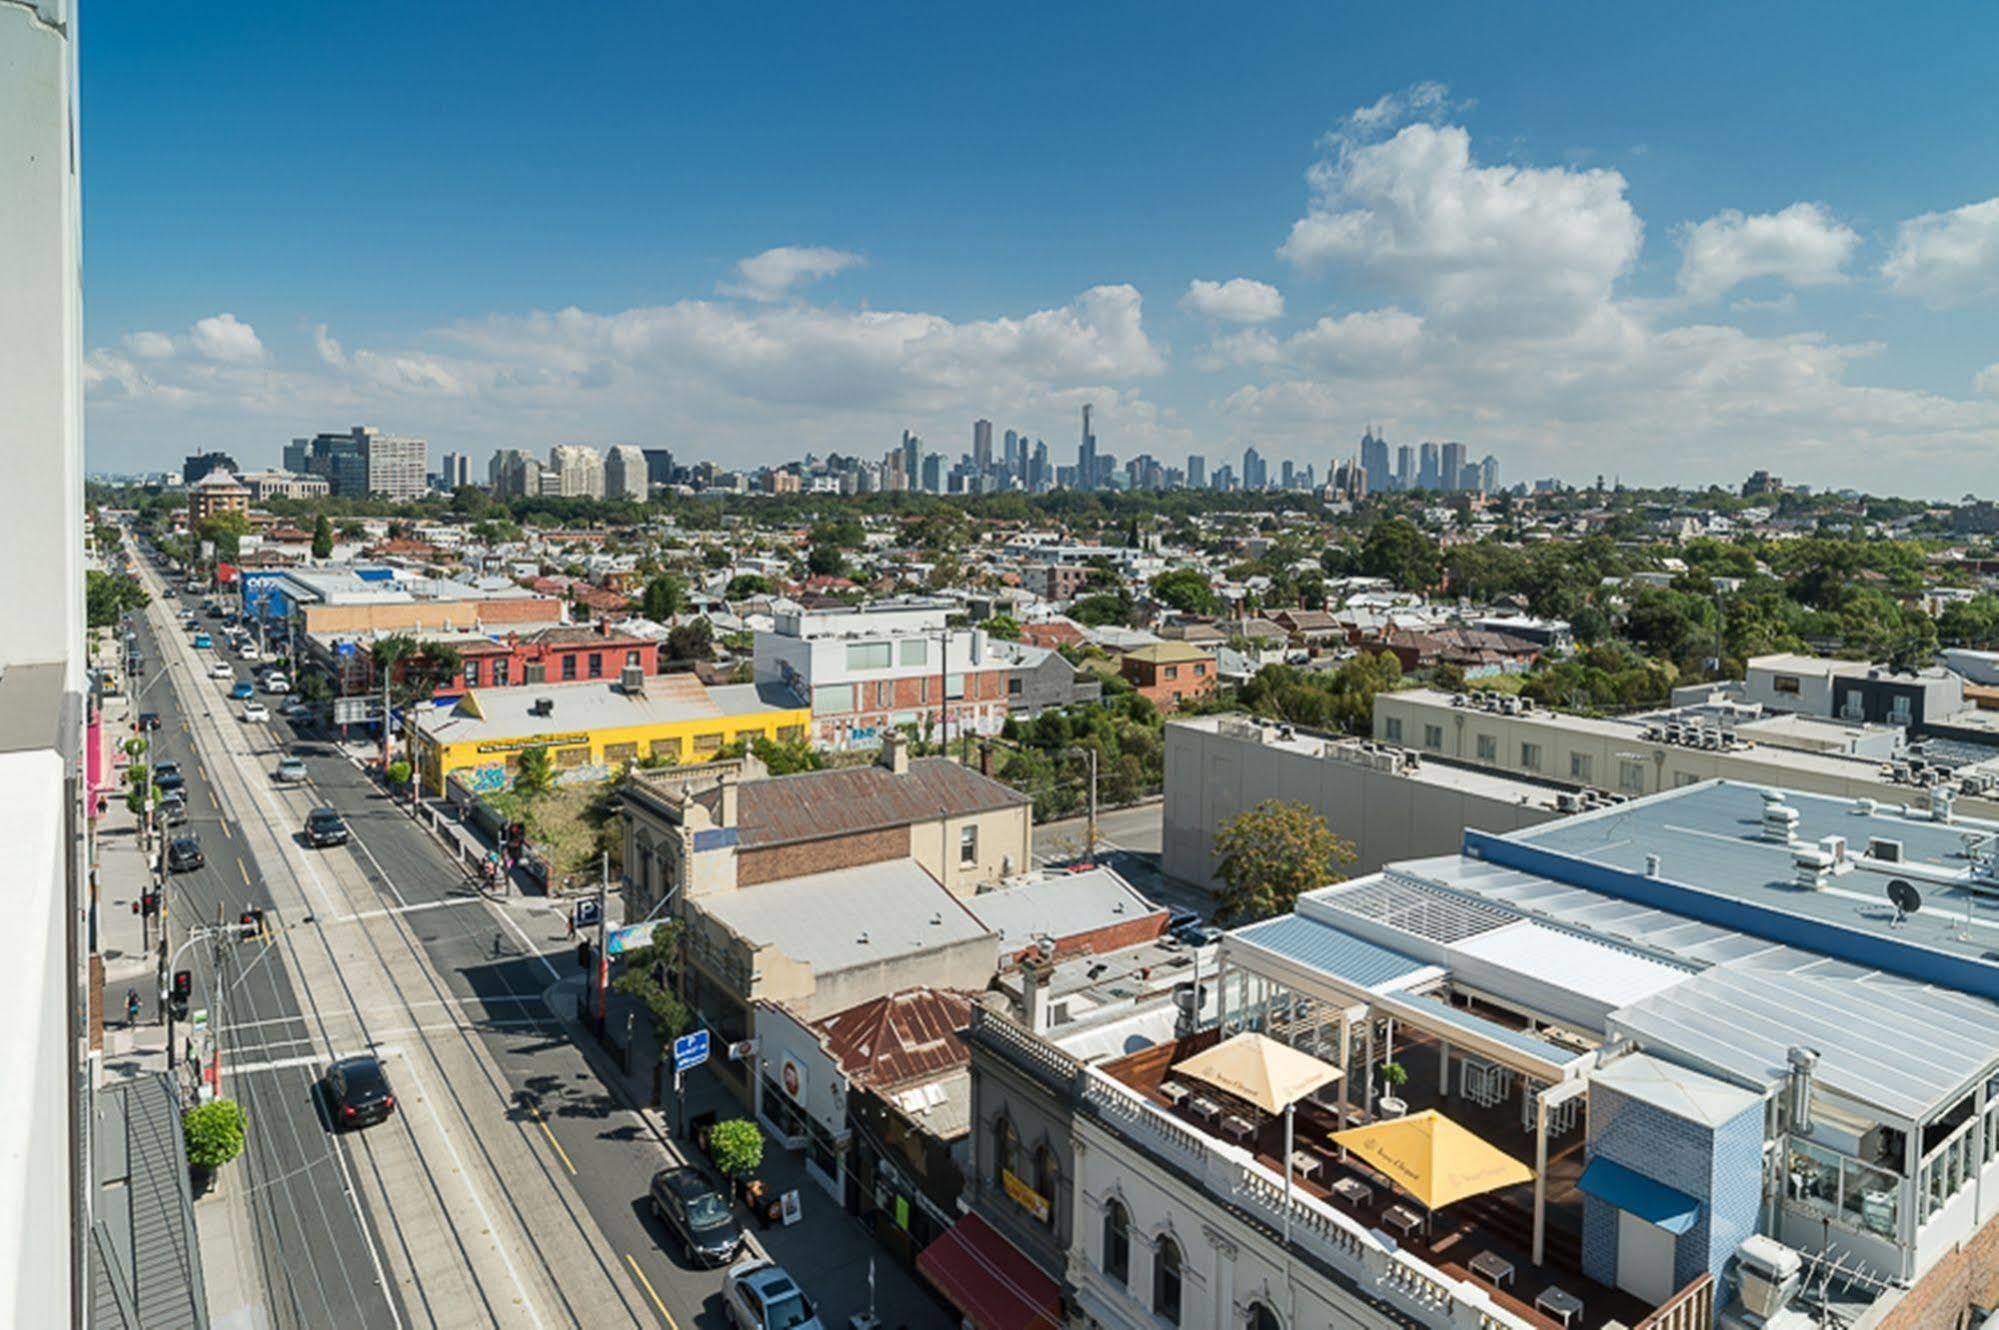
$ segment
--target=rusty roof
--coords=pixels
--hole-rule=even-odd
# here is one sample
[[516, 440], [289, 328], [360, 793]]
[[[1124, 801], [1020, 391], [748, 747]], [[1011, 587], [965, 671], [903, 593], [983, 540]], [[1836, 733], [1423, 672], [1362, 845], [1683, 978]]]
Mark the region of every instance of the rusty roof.
[[[964, 765], [942, 758], [911, 759], [906, 774], [899, 776], [879, 765], [818, 771], [744, 782], [738, 788], [739, 847], [746, 849], [853, 834], [1026, 805], [1031, 798]], [[712, 789], [694, 796], [714, 811], [720, 792]]]
[[961, 1035], [970, 1023], [970, 995], [958, 991], [916, 987], [874, 999], [817, 1021], [814, 1027], [826, 1037], [827, 1048], [848, 1080], [880, 1092], [913, 1082], [922, 1083], [969, 1064], [969, 1050]]

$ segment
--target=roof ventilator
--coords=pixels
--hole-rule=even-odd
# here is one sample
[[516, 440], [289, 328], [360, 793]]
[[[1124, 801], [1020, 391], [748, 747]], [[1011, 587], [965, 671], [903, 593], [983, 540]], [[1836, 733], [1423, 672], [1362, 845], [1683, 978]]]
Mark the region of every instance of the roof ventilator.
[[1763, 795], [1764, 803], [1761, 822], [1763, 837], [1766, 841], [1781, 844], [1788, 844], [1792, 842], [1799, 819], [1797, 810], [1785, 804], [1781, 794], [1767, 792]]

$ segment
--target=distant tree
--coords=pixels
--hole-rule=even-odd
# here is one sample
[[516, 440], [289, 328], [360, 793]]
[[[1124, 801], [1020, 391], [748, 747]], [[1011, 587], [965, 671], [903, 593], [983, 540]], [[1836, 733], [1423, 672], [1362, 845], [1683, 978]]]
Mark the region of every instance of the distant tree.
[[678, 626], [669, 631], [665, 642], [668, 659], [675, 661], [697, 661], [714, 659], [712, 626], [706, 618], [698, 618], [689, 623]]
[[316, 559], [326, 559], [331, 556], [334, 546], [334, 534], [331, 522], [326, 513], [320, 513], [315, 520], [311, 544], [311, 554]]
[[807, 558], [807, 568], [812, 575], [830, 577], [845, 577], [847, 567], [845, 556], [840, 547], [830, 544], [822, 543], [811, 546]]
[[730, 600], [741, 600], [754, 596], [771, 594], [773, 587], [766, 577], [756, 574], [741, 574], [731, 579], [725, 591], [725, 597]]
[[1356, 861], [1355, 846], [1332, 832], [1323, 819], [1305, 804], [1266, 800], [1236, 816], [1223, 826], [1216, 840], [1217, 874], [1224, 886], [1218, 898], [1223, 916], [1231, 920], [1257, 920], [1291, 912], [1300, 893], [1345, 879], [1342, 867]]
[[1069, 616], [1081, 625], [1096, 627], [1130, 624], [1136, 608], [1129, 592], [1120, 588], [1113, 592], [1098, 592], [1082, 597], [1073, 604]]
[[194, 531], [197, 542], [206, 541], [213, 543], [216, 558], [220, 560], [233, 560], [239, 557], [241, 538], [251, 530], [247, 514], [233, 511], [221, 511], [209, 515], [196, 524]]
[[1220, 603], [1208, 575], [1197, 569], [1184, 568], [1165, 572], [1153, 579], [1150, 589], [1153, 596], [1163, 603], [1183, 613], [1204, 615], [1214, 613]]
[[1360, 564], [1365, 574], [1386, 578], [1400, 589], [1418, 591], [1433, 587], [1441, 579], [1442, 563], [1436, 543], [1406, 519], [1394, 518], [1376, 523], [1369, 531], [1361, 551]]
[[990, 617], [980, 625], [992, 638], [1011, 641], [1020, 641], [1022, 636], [1022, 626], [1012, 616], [1001, 614]]
[[685, 587], [679, 578], [669, 574], [662, 574], [651, 579], [644, 588], [641, 604], [643, 616], [656, 622], [667, 622], [682, 612], [686, 603]]
[[520, 753], [512, 785], [514, 792], [530, 800], [548, 792], [553, 786], [553, 768], [548, 748], [544, 745], [534, 745], [525, 749]]
[[462, 668], [462, 657], [457, 648], [439, 641], [421, 640], [407, 634], [391, 634], [376, 641], [370, 650], [379, 677], [388, 679], [391, 703], [400, 706], [431, 698], [438, 687], [455, 679]]

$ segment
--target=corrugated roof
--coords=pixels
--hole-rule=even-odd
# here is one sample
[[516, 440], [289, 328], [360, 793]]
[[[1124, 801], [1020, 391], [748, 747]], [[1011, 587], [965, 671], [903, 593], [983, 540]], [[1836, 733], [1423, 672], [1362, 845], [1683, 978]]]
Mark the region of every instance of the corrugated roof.
[[[913, 759], [900, 777], [881, 765], [810, 772], [743, 783], [738, 788], [739, 847], [749, 849], [851, 834], [1027, 805], [1031, 798], [970, 768], [943, 758]], [[712, 811], [720, 800], [719, 791], [710, 788], [694, 796]]]
[[1379, 991], [1398, 986], [1398, 982], [1423, 972], [1435, 972], [1435, 967], [1331, 926], [1297, 915], [1288, 915], [1240, 928], [1229, 935], [1229, 942], [1246, 942], [1290, 960], [1344, 979], [1363, 988]]
[[205, 1330], [208, 1322], [180, 1117], [170, 1079], [156, 1072], [131, 1081], [106, 1084], [97, 1097], [93, 1137], [97, 1195], [91, 1237], [90, 1294], [94, 1324], [121, 1330]]
[[874, 999], [814, 1023], [816, 1029], [826, 1036], [828, 1049], [849, 1081], [885, 1092], [910, 1083], [924, 1083], [969, 1063], [969, 1050], [961, 1035], [969, 1024], [970, 994], [921, 986]]
[[689, 901], [689, 908], [708, 915], [754, 945], [771, 945], [793, 960], [810, 966], [819, 975], [903, 957], [983, 937], [992, 940], [997, 969], [997, 942], [954, 896], [911, 859], [897, 859], [770, 882]]

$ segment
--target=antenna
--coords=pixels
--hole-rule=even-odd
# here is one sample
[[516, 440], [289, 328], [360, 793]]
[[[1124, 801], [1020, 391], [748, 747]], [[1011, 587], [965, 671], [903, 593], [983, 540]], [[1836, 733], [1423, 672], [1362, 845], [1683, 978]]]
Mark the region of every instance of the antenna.
[[1922, 905], [1921, 895], [1909, 881], [1900, 878], [1889, 881], [1886, 889], [1887, 895], [1896, 912], [1891, 926], [1901, 926], [1908, 915], [1920, 912]]

